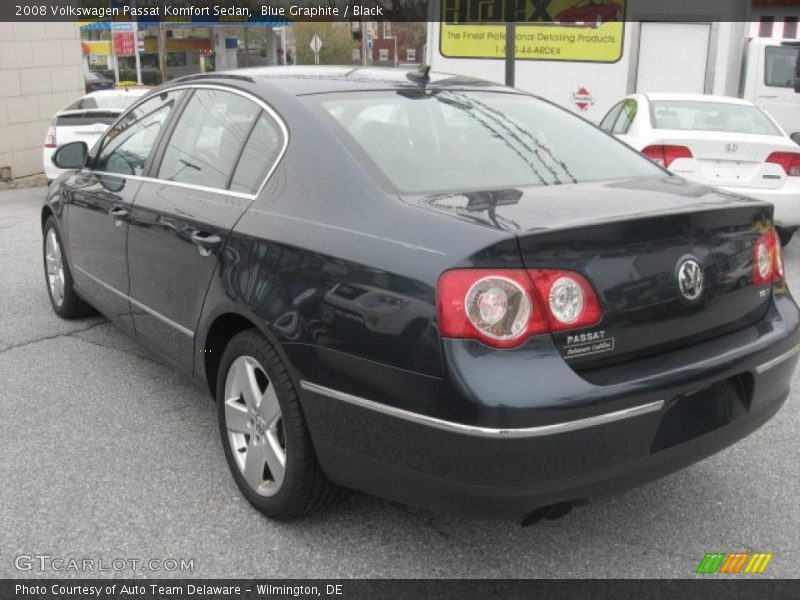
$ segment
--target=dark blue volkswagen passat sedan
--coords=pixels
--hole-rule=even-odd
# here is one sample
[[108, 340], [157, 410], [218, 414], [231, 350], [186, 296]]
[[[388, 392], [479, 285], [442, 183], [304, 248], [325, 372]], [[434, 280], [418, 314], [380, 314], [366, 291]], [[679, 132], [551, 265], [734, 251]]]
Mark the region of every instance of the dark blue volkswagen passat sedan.
[[235, 481], [252, 505], [273, 518], [295, 518], [321, 508], [341, 485], [417, 505], [477, 515], [534, 520], [563, 515], [571, 506], [662, 476], [722, 449], [764, 424], [785, 401], [800, 348], [799, 311], [787, 289], [770, 205], [682, 181], [589, 123], [533, 96], [478, 80], [429, 73], [353, 68], [282, 68], [187, 77], [155, 90], [127, 111], [90, 152], [81, 142], [61, 146], [54, 158], [57, 166], [72, 169], [53, 184], [41, 214], [47, 287], [56, 314], [71, 319], [97, 309], [179, 370], [203, 381], [217, 401], [223, 448]]

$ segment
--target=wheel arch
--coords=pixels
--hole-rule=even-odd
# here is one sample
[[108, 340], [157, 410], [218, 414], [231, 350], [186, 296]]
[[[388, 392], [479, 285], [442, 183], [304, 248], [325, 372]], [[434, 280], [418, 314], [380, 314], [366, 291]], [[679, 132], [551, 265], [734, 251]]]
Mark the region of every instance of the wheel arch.
[[243, 331], [251, 328], [258, 330], [275, 350], [283, 361], [294, 383], [299, 391], [299, 381], [292, 365], [278, 340], [263, 321], [252, 315], [248, 314], [236, 305], [223, 307], [208, 319], [209, 324], [197, 338], [197, 345], [198, 351], [202, 356], [202, 360], [198, 360], [198, 365], [203, 371], [195, 370], [198, 376], [205, 379], [213, 400], [215, 395], [218, 370], [226, 347], [232, 338]]
[[43, 232], [47, 221], [51, 216], [57, 220], [59, 220], [55, 213], [52, 207], [48, 203], [42, 207], [40, 218], [40, 225]]

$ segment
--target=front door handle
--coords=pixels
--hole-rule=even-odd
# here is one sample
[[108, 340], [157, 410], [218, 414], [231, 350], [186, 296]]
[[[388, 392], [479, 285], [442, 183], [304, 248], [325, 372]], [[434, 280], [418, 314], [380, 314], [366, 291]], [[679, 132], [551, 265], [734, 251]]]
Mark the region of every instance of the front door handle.
[[215, 234], [195, 230], [191, 232], [190, 237], [192, 243], [196, 245], [199, 253], [203, 256], [208, 256], [213, 248], [220, 245], [222, 241], [221, 237]]
[[109, 215], [116, 219], [120, 219], [128, 216], [130, 212], [126, 209], [121, 207], [114, 207], [109, 210]]

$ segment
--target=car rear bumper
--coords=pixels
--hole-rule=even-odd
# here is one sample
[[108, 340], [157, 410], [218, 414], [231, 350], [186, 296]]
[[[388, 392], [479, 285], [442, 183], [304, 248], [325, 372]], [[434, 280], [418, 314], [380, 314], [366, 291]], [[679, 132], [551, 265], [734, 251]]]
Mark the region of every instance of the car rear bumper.
[[[557, 369], [544, 357], [517, 374], [524, 380], [523, 388], [503, 373], [493, 381], [500, 412], [489, 410], [490, 397], [465, 400], [464, 419], [454, 420], [403, 409], [306, 380], [301, 382], [304, 409], [322, 467], [332, 480], [342, 485], [413, 505], [485, 517], [521, 518], [540, 507], [563, 502], [579, 504], [652, 480], [704, 458], [748, 435], [775, 414], [788, 395], [790, 378], [800, 355], [800, 335], [797, 306], [788, 296], [777, 299], [767, 318], [756, 325], [702, 344], [588, 375]], [[474, 363], [455, 367], [462, 379], [487, 374]], [[450, 347], [448, 361], [479, 359], [472, 349], [464, 353]], [[533, 390], [514, 406], [504, 393], [511, 389], [518, 397], [522, 388]], [[479, 395], [491, 388], [464, 382]], [[482, 418], [482, 405], [493, 419], [502, 414], [502, 423]], [[737, 395], [721, 394], [735, 388]]]
[[57, 168], [52, 162], [52, 157], [56, 150], [55, 148], [43, 148], [43, 167], [46, 178], [50, 183], [67, 171]]

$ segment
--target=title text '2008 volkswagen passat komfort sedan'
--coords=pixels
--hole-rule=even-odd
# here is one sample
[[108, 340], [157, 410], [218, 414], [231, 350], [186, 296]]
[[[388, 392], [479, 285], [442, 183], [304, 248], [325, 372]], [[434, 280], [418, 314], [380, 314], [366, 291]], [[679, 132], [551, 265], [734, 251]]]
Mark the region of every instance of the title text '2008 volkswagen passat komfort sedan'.
[[340, 485], [408, 503], [476, 515], [534, 520], [562, 515], [569, 507], [662, 476], [726, 447], [766, 422], [785, 401], [800, 348], [799, 311], [784, 283], [782, 259], [769, 204], [709, 189], [675, 177], [595, 126], [535, 97], [481, 81], [431, 73], [354, 68], [282, 68], [193, 76], [156, 89], [127, 111], [90, 152], [81, 142], [60, 147], [53, 160], [71, 171], [55, 181], [41, 213], [47, 285], [55, 312], [68, 319], [97, 309], [177, 368], [207, 385], [216, 400], [224, 451], [235, 481], [252, 505], [274, 518], [302, 517], [329, 502]]

